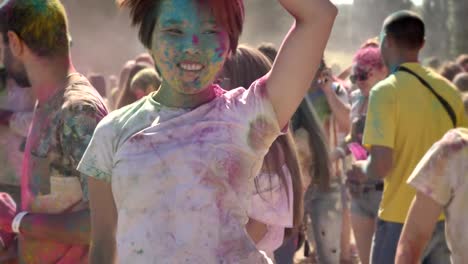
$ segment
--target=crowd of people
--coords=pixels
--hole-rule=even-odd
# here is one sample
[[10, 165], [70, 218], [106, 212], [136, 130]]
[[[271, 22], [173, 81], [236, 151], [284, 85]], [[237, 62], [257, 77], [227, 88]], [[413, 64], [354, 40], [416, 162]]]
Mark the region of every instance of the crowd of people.
[[158, 1], [120, 0], [120, 7], [129, 9], [132, 24], [137, 27], [139, 40], [148, 51], [126, 62], [119, 75], [82, 74], [73, 67], [66, 10], [59, 0], [6, 0], [0, 7], [0, 263], [93, 263], [279, 263], [367, 264], [462, 263], [468, 260], [468, 226], [465, 222], [468, 210], [468, 177], [465, 170], [468, 151], [468, 54], [462, 54], [453, 61], [440, 63], [436, 58], [421, 59], [427, 29], [421, 17], [412, 11], [403, 10], [389, 15], [383, 22], [380, 36], [365, 41], [355, 53], [350, 66], [342, 72], [333, 72], [323, 55], [338, 9], [328, 0], [303, 1], [277, 0], [296, 19], [280, 48], [266, 42], [257, 47], [238, 43], [243, 27], [244, 9], [243, 0], [162, 0]]

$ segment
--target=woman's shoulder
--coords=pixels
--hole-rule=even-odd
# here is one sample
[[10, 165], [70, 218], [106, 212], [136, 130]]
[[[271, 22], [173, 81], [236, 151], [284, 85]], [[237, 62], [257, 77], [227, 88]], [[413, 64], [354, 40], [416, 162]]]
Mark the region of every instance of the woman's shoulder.
[[155, 108], [148, 102], [148, 98], [145, 97], [131, 104], [118, 109], [111, 112], [101, 120], [96, 129], [96, 131], [102, 134], [118, 136], [123, 133], [131, 133], [132, 127], [139, 127], [148, 120], [147, 116], [152, 114], [156, 114]]

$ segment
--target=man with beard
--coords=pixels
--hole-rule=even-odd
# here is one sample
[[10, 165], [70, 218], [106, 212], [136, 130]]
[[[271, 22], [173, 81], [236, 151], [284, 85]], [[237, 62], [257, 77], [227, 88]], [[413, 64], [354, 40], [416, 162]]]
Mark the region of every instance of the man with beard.
[[20, 178], [22, 163], [25, 138], [26, 138], [32, 118], [35, 100], [30, 87], [23, 87], [19, 85], [11, 78], [7, 74], [6, 70], [3, 65], [3, 43], [0, 42], [0, 169], [0, 192], [8, 192], [18, 204], [20, 200]]
[[10, 196], [4, 193], [0, 194], [0, 230], [5, 233], [16, 233], [18, 237], [20, 263], [82, 263], [87, 261], [90, 228], [86, 178], [82, 178], [76, 168], [97, 124], [108, 113], [101, 98], [85, 77], [74, 70], [69, 51], [70, 45], [66, 13], [59, 0], [8, 0], [0, 9], [0, 37], [4, 47], [4, 62], [8, 75], [20, 85], [31, 87], [37, 102], [30, 131], [27, 138], [21, 178], [21, 205], [16, 206], [11, 200]]

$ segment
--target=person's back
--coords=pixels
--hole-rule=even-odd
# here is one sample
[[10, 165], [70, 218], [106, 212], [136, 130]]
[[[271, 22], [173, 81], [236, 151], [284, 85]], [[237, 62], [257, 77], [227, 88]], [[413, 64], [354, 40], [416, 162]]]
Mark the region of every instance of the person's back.
[[[425, 34], [424, 21], [416, 14], [409, 11], [399, 11], [389, 16], [384, 22], [381, 38], [381, 49], [383, 61], [393, 73], [371, 90], [363, 142], [370, 150], [369, 158], [366, 162], [355, 164], [354, 176], [362, 181], [363, 176], [368, 179], [384, 179], [384, 190], [372, 247], [371, 262], [380, 264], [393, 263], [398, 242], [408, 210], [415, 193], [406, 183], [409, 176], [428, 149], [451, 128], [466, 125], [467, 121], [460, 95], [450, 83], [439, 75], [421, 66], [419, 62], [419, 53], [424, 44]], [[449, 251], [445, 241], [443, 221], [439, 221], [430, 244], [423, 255], [422, 262], [447, 263], [449, 259]]]
[[[380, 115], [372, 111], [368, 113], [367, 125], [372, 127], [372, 130], [367, 129], [364, 139], [367, 143], [383, 145], [393, 149], [394, 167], [385, 180], [385, 189], [379, 215], [381, 219], [392, 222], [403, 223], [412, 199], [415, 193], [414, 189], [407, 185], [406, 181], [416, 165], [432, 144], [442, 137], [453, 125], [449, 116], [440, 102], [417, 78], [407, 72], [397, 71], [374, 87], [371, 93], [371, 105], [378, 106], [371, 109], [383, 109], [391, 111], [394, 116], [386, 116], [384, 120], [380, 119]], [[410, 69], [430, 84], [437, 93], [445, 99], [456, 112], [458, 123], [463, 125], [465, 121], [462, 102], [456, 88], [438, 74], [423, 67], [417, 63], [406, 63], [402, 65]], [[393, 132], [393, 137], [384, 133], [389, 131]]]
[[[0, 193], [0, 214], [2, 237], [18, 236], [18, 263], [86, 263], [88, 257], [90, 224], [87, 194], [87, 180], [79, 174], [76, 168], [97, 124], [107, 112], [102, 99], [86, 78], [76, 72], [71, 61], [67, 17], [64, 7], [59, 0], [10, 0], [0, 8], [0, 40], [4, 46], [5, 66], [9, 75], [19, 86], [30, 87], [37, 101], [25, 146], [24, 157], [21, 169], [21, 205], [16, 206], [7, 193]], [[13, 243], [8, 240], [4, 247], [11, 249]]]

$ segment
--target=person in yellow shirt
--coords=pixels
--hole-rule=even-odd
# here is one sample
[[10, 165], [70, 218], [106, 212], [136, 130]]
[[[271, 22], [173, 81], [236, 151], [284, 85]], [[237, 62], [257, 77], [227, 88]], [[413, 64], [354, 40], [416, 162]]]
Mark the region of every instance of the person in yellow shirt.
[[[415, 190], [406, 184], [409, 176], [428, 149], [451, 128], [465, 126], [467, 122], [461, 97], [454, 86], [438, 74], [422, 66], [419, 62], [419, 52], [424, 44], [425, 26], [421, 18], [415, 13], [408, 11], [398, 11], [385, 19], [381, 35], [381, 51], [384, 62], [391, 71], [390, 75], [371, 89], [363, 142], [369, 149], [370, 156], [367, 160], [355, 163], [349, 175], [349, 181], [358, 185], [369, 179], [384, 179], [384, 190], [371, 252], [371, 263], [385, 264], [394, 263], [397, 244], [411, 203], [415, 195]], [[422, 257], [423, 263], [449, 263], [449, 252], [445, 241], [443, 217], [440, 217], [433, 235]]]

